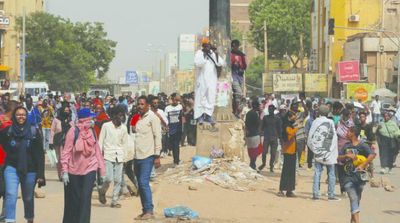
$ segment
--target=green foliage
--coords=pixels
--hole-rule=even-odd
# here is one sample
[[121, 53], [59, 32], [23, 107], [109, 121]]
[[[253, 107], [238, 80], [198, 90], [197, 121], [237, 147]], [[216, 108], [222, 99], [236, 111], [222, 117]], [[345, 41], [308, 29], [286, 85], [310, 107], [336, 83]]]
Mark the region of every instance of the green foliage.
[[[116, 43], [108, 39], [102, 24], [98, 23], [73, 23], [69, 20], [46, 13], [32, 13], [26, 20], [26, 50], [27, 52], [26, 65], [27, 80], [32, 80], [45, 81], [49, 84], [51, 89], [63, 91], [80, 91], [88, 89], [89, 85], [95, 81], [96, 74], [101, 79], [109, 69], [109, 65], [114, 57]], [[17, 28], [22, 33], [22, 20], [20, 17], [17, 22]]]
[[243, 37], [243, 33], [240, 29], [238, 23], [233, 23], [235, 22], [231, 23], [231, 40], [236, 40], [234, 39], [241, 41]]
[[264, 56], [260, 56], [253, 58], [253, 59], [248, 67], [246, 71], [246, 79], [247, 89], [251, 91], [250, 97], [251, 96], [261, 95], [263, 94], [262, 85], [262, 75], [264, 72]]
[[300, 41], [301, 35], [303, 35], [304, 49], [305, 54], [309, 53], [310, 43], [310, 16], [311, 0], [255, 0], [250, 3], [249, 10], [251, 25], [251, 38], [253, 43], [258, 50], [264, 51], [264, 37], [263, 24], [265, 20], [267, 24], [268, 40], [268, 44], [269, 56], [274, 55], [278, 58], [282, 58], [286, 53], [290, 56], [299, 56], [300, 52]]

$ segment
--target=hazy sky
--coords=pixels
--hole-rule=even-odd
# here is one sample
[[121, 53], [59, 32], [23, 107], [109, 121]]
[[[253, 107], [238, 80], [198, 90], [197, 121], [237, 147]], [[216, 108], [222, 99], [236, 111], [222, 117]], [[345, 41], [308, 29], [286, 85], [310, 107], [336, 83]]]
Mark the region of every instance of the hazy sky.
[[47, 0], [46, 8], [48, 12], [68, 18], [74, 21], [86, 21], [90, 22], [97, 21], [104, 23], [110, 39], [118, 42], [116, 49], [116, 56], [113, 61], [109, 72], [109, 76], [116, 80], [115, 75], [124, 75], [126, 70], [151, 70], [155, 64], [156, 57], [160, 58], [161, 53], [150, 53], [145, 50], [150, 48], [147, 44], [153, 44], [153, 49], [162, 48], [164, 54], [168, 52], [176, 52], [177, 48], [177, 39], [179, 34], [192, 33], [200, 33], [204, 28], [208, 26], [208, 0], [98, 0]]

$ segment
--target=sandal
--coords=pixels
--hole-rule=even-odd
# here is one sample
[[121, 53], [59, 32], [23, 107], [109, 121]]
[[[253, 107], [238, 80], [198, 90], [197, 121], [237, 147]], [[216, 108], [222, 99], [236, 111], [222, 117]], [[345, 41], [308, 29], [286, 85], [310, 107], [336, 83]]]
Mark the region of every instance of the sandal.
[[140, 215], [135, 218], [134, 220], [150, 220], [155, 218], [154, 215], [155, 214], [149, 213], [144, 213]]
[[112, 205], [111, 203], [111, 208], [121, 208], [121, 204], [117, 203], [113, 203]]

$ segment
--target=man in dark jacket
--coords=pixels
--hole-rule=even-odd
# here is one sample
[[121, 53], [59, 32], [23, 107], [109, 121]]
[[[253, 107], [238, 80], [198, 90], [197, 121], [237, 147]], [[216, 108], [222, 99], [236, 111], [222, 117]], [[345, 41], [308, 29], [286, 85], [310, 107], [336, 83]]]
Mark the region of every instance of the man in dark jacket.
[[269, 166], [270, 168], [270, 172], [273, 172], [275, 160], [278, 144], [278, 139], [281, 139], [282, 131], [282, 122], [279, 116], [275, 115], [274, 113], [276, 109], [274, 105], [270, 105], [268, 108], [269, 115], [264, 116], [262, 124], [262, 129], [264, 133], [264, 145], [262, 157], [262, 164], [259, 168], [260, 172], [266, 165], [266, 156], [268, 152], [268, 151], [270, 147], [270, 154], [271, 154]]

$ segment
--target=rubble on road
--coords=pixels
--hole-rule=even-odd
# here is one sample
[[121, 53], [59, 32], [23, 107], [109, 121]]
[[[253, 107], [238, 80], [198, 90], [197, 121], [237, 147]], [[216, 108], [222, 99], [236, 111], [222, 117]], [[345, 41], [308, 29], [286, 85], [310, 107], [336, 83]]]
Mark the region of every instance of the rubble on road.
[[265, 177], [256, 172], [238, 158], [231, 158], [213, 159], [212, 163], [200, 169], [196, 169], [190, 164], [183, 164], [174, 168], [170, 168], [163, 174], [163, 178], [171, 183], [181, 184], [179, 183], [200, 184], [206, 182], [206, 181], [211, 182], [223, 188], [238, 191], [255, 191], [254, 186], [257, 182], [264, 181]]

